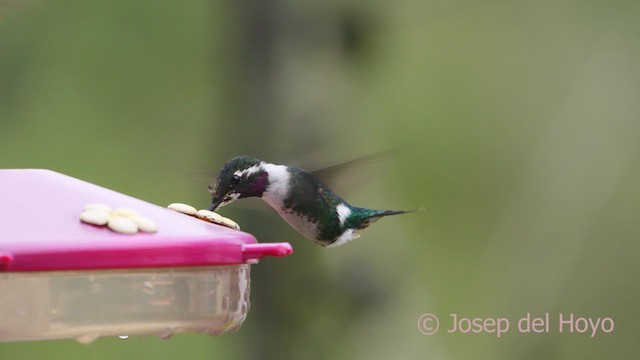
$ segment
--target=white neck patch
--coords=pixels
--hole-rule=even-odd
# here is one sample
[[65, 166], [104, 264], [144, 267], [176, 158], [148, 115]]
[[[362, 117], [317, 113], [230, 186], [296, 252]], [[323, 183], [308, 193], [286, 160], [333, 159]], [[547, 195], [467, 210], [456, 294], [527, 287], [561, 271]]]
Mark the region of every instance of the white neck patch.
[[[262, 196], [267, 200], [277, 200], [281, 203], [288, 196], [289, 190], [290, 174], [287, 167], [288, 166], [271, 164], [269, 163], [261, 162], [260, 165], [268, 174], [269, 185]], [[273, 206], [275, 205], [268, 201], [268, 202]]]

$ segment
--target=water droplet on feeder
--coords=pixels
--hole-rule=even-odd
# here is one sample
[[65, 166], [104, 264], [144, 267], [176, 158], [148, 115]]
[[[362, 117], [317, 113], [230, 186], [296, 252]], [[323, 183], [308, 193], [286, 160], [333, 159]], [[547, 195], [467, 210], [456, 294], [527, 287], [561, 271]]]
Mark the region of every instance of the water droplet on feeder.
[[100, 335], [92, 334], [88, 334], [77, 337], [76, 336], [76, 341], [80, 342], [79, 343], [87, 345], [95, 341], [99, 336]]

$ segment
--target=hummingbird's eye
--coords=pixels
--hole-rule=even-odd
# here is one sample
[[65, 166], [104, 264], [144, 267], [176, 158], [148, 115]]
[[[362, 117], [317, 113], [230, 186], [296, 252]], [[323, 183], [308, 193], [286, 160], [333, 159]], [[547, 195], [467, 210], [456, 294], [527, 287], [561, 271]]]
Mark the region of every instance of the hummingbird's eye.
[[241, 178], [239, 177], [241, 176], [235, 175], [234, 175], [231, 180], [231, 184], [235, 184], [234, 185], [239, 183]]

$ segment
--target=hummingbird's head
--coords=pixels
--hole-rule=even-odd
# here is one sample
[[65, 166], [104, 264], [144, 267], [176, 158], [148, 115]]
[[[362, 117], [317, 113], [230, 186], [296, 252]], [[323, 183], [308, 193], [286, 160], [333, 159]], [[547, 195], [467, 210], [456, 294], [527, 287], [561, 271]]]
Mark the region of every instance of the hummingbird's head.
[[213, 211], [217, 208], [228, 204], [240, 198], [253, 197], [261, 197], [269, 183], [267, 171], [263, 167], [263, 162], [257, 159], [246, 156], [239, 156], [227, 161], [221, 170], [217, 178], [215, 186], [209, 186], [209, 190], [212, 200], [209, 210]]

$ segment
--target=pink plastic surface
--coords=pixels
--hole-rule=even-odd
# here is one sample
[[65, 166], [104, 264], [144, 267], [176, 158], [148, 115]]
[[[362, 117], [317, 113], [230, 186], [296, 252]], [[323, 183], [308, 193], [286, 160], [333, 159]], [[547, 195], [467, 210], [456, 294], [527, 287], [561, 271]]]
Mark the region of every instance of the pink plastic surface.
[[[210, 223], [86, 182], [48, 170], [0, 170], [0, 271], [38, 271], [197, 266], [249, 263], [266, 256], [287, 256], [293, 251], [289, 243], [258, 244], [252, 235]], [[85, 206], [91, 203], [104, 203], [114, 208], [125, 207], [133, 209], [158, 223], [158, 233], [118, 234], [106, 228], [81, 223], [79, 216]]]

